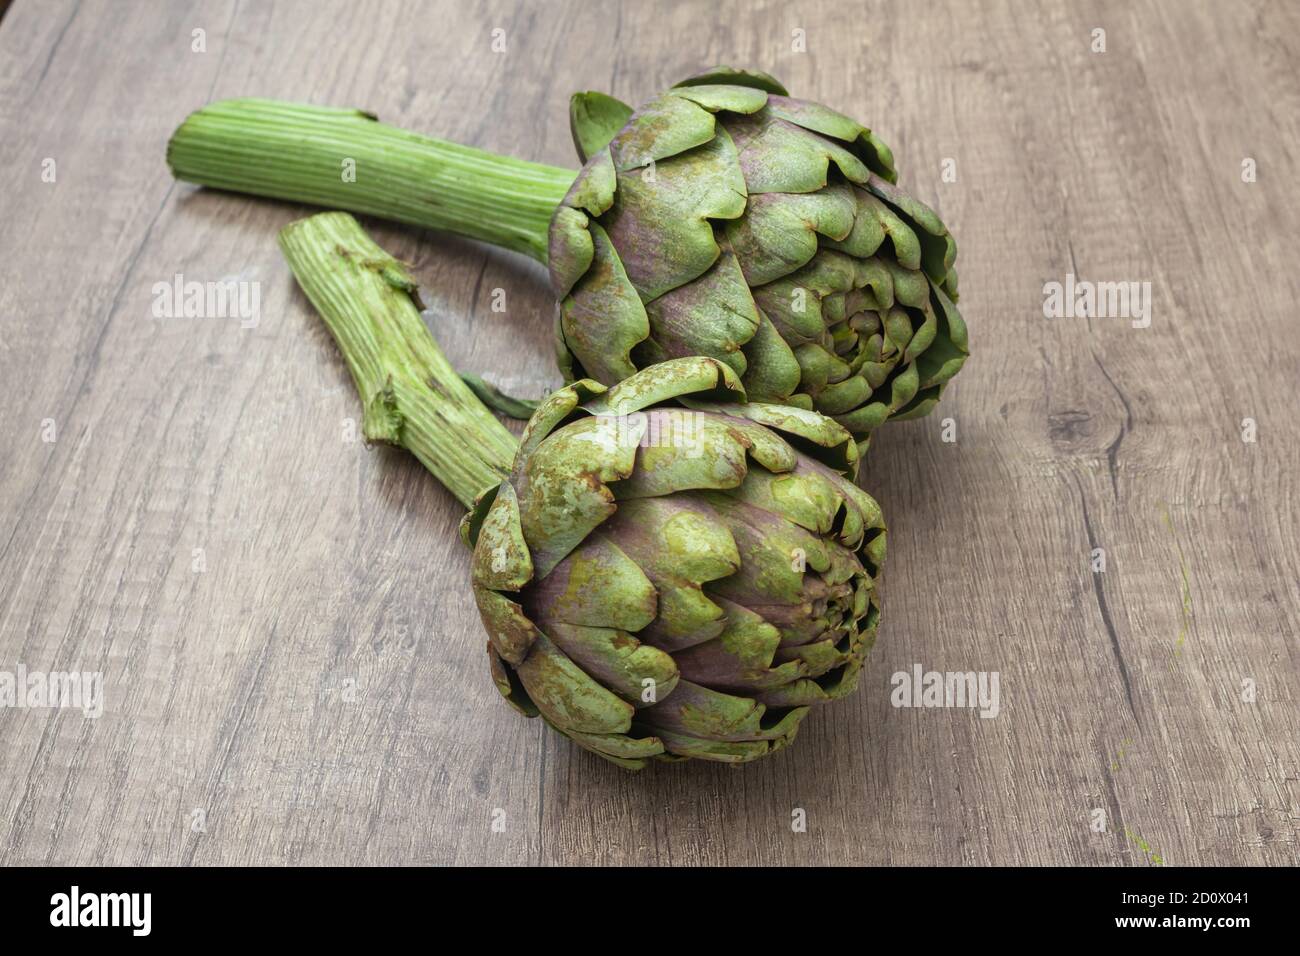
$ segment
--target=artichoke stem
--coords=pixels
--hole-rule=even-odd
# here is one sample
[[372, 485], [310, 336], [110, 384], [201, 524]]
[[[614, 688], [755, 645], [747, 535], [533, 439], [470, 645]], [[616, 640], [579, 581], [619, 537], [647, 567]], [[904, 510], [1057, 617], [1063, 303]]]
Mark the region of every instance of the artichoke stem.
[[279, 243], [298, 282], [323, 318], [347, 362], [364, 407], [363, 431], [367, 439], [389, 442], [406, 448], [468, 508], [481, 494], [497, 486], [510, 470], [518, 442], [466, 385], [440, 349], [422, 320], [416, 286], [405, 266], [374, 243], [350, 214], [330, 211], [291, 223], [280, 232]]
[[551, 217], [576, 177], [574, 171], [510, 158], [413, 133], [379, 122], [371, 113], [249, 98], [220, 101], [193, 112], [174, 133], [167, 147], [167, 163], [177, 178], [216, 188], [358, 212], [428, 228], [449, 231], [523, 253], [545, 264], [547, 257], [547, 234]]

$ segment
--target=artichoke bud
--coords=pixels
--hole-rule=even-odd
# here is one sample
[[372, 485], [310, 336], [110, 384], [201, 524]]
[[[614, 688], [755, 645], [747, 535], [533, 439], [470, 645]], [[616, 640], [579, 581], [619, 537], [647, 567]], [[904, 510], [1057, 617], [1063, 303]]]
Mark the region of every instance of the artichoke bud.
[[[956, 307], [955, 243], [934, 211], [898, 188], [891, 150], [869, 129], [825, 106], [791, 98], [778, 81], [765, 74], [718, 68], [680, 83], [637, 111], [601, 93], [577, 93], [571, 102], [571, 127], [584, 167], [551, 221], [548, 264], [562, 311], [558, 332], [565, 373], [613, 385], [639, 369], [675, 357], [703, 355], [727, 363], [756, 400], [810, 406], [830, 416], [862, 439], [883, 420], [925, 415], [966, 359], [967, 330]], [[807, 351], [810, 345], [830, 353], [837, 365]]]
[[545, 398], [529, 421], [509, 479], [479, 501], [462, 531], [474, 545], [472, 577], [496, 687], [523, 713], [541, 717], [581, 746], [625, 767], [640, 768], [649, 759], [701, 759], [737, 763], [767, 755], [789, 744], [810, 708], [852, 691], [875, 636], [879, 612], [877, 581], [885, 549], [885, 527], [878, 504], [854, 483], [858, 448], [847, 429], [825, 416], [798, 408], [748, 403], [738, 374], [720, 358], [684, 357], [649, 366], [608, 389], [593, 381], [578, 381]]

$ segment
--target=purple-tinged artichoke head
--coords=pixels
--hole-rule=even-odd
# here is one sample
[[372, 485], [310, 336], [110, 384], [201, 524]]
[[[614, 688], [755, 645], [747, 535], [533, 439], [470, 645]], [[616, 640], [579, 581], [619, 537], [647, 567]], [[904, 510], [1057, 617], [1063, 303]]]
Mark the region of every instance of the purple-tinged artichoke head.
[[585, 165], [551, 222], [549, 259], [552, 284], [561, 303], [557, 334], [561, 364], [571, 379], [587, 376], [610, 386], [654, 362], [693, 354], [717, 358], [739, 375], [751, 401], [816, 409], [863, 437], [883, 421], [926, 415], [967, 357], [967, 332], [957, 308], [956, 244], [934, 211], [897, 188], [892, 152], [872, 131], [826, 106], [791, 98], [777, 80], [765, 74], [719, 68], [681, 82], [637, 111], [602, 93], [576, 93], [570, 106], [574, 139]]
[[562, 388], [542, 402], [525, 430], [511, 475], [466, 518], [463, 534], [473, 546], [473, 588], [486, 630], [493, 678], [501, 693], [526, 715], [538, 715], [582, 746], [628, 768], [640, 768], [649, 759], [699, 758], [737, 763], [762, 757], [787, 745], [810, 708], [852, 692], [876, 632], [879, 609], [877, 578], [885, 553], [885, 528], [878, 504], [853, 483], [858, 449], [848, 430], [828, 418], [799, 408], [747, 403], [738, 377], [725, 362], [697, 356], [650, 366], [610, 389], [587, 379]]

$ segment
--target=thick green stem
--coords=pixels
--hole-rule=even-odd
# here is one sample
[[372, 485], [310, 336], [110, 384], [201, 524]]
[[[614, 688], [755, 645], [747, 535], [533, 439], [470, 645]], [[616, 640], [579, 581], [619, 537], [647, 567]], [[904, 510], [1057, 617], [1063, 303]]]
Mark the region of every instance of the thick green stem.
[[518, 445], [516, 440], [476, 397], [447, 360], [421, 318], [415, 283], [403, 265], [375, 244], [347, 212], [322, 213], [287, 225], [280, 233], [280, 245], [301, 287], [320, 313], [346, 359], [364, 406], [363, 430], [365, 437], [406, 447], [467, 507], [480, 495], [496, 486], [509, 471]]
[[218, 188], [364, 213], [425, 227], [449, 231], [524, 253], [545, 264], [549, 220], [575, 178], [574, 171], [505, 157], [410, 132], [378, 122], [373, 115], [356, 110], [330, 108], [259, 99], [236, 99], [217, 102], [192, 113], [171, 137], [166, 161], [177, 178]]

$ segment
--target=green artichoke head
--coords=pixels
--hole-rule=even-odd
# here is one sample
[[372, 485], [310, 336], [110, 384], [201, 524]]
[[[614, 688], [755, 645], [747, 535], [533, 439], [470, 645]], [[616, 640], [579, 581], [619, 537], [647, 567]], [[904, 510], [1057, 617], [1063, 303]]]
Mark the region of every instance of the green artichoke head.
[[681, 82], [637, 111], [602, 93], [576, 93], [570, 108], [574, 139], [585, 165], [550, 223], [549, 273], [561, 304], [557, 332], [561, 365], [571, 379], [587, 376], [610, 386], [652, 363], [697, 354], [720, 360], [740, 377], [751, 401], [820, 410], [863, 440], [882, 421], [926, 415], [967, 356], [967, 330], [956, 308], [955, 243], [934, 211], [897, 188], [892, 152], [870, 129], [824, 106], [790, 97], [778, 81], [766, 74], [719, 68]]
[[580, 380], [545, 398], [529, 422], [510, 476], [468, 515], [462, 532], [473, 547], [473, 589], [487, 632], [492, 675], [500, 692], [522, 712], [543, 718], [580, 745], [624, 766], [638, 769], [648, 760], [697, 758], [736, 763], [759, 758], [788, 745], [809, 708], [851, 692], [874, 639], [879, 615], [877, 579], [885, 552], [885, 528], [877, 502], [854, 484], [857, 445], [846, 428], [819, 414], [794, 407], [745, 403], [745, 392], [730, 364], [696, 356], [649, 366], [609, 389], [592, 380]]

